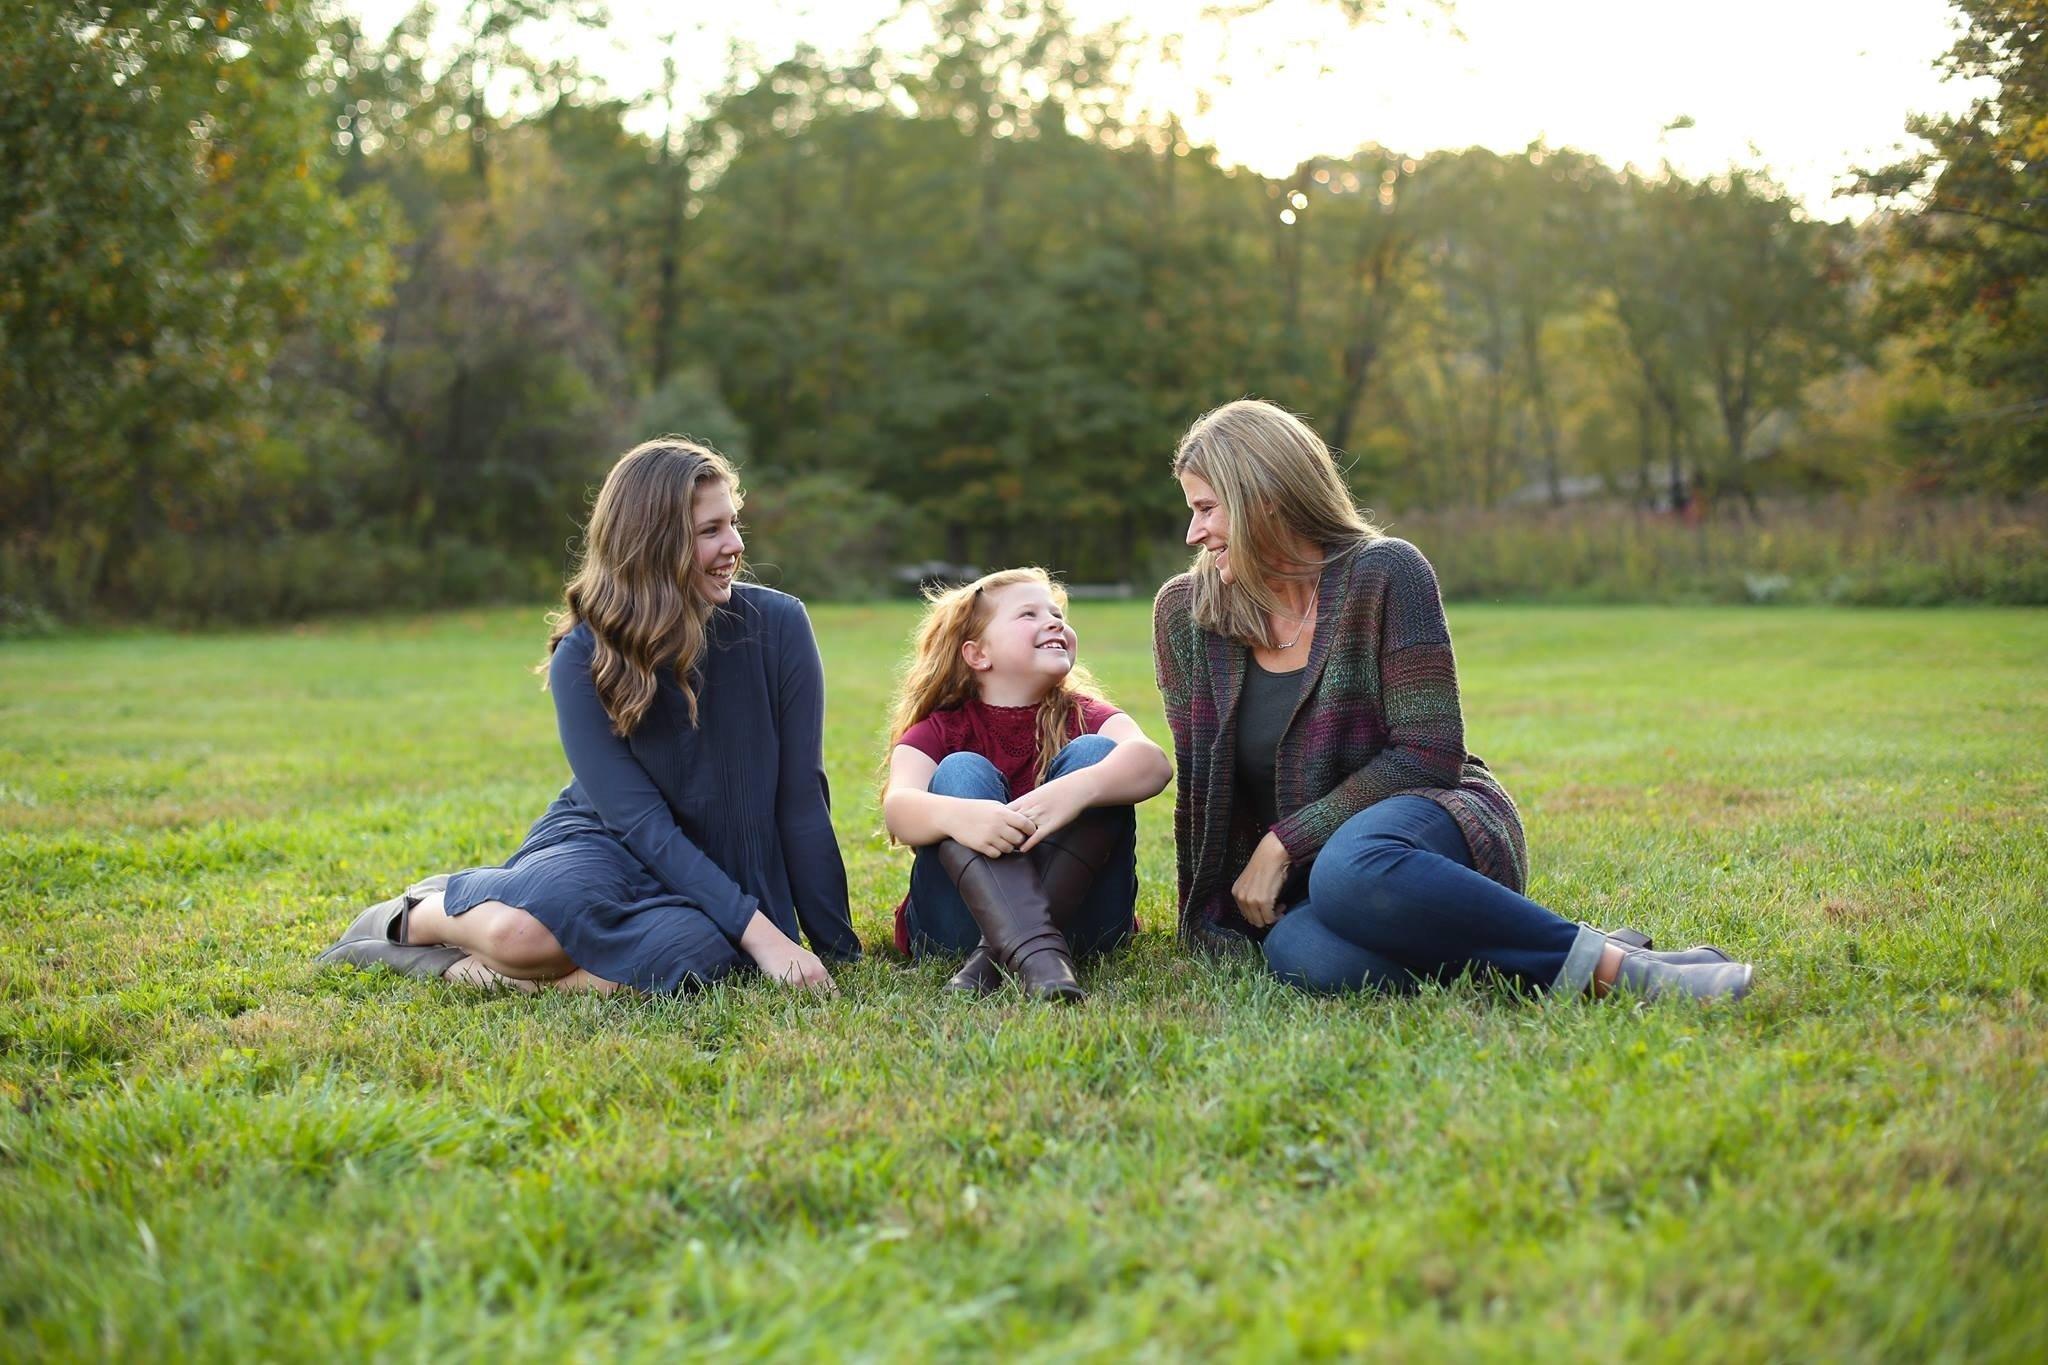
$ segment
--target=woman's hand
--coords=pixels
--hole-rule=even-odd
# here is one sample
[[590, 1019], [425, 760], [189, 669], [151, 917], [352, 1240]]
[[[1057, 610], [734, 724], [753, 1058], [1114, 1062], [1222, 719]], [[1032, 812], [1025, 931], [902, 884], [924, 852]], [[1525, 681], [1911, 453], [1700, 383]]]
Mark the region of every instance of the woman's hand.
[[836, 987], [827, 969], [817, 956], [788, 937], [764, 914], [757, 911], [742, 935], [739, 946], [746, 952], [763, 974], [782, 984], [829, 993], [836, 992]]
[[1260, 842], [1246, 866], [1233, 884], [1232, 893], [1243, 917], [1255, 927], [1267, 927], [1276, 922], [1285, 909], [1277, 903], [1291, 864], [1287, 851], [1277, 836], [1269, 832]]
[[997, 801], [961, 798], [947, 820], [947, 836], [987, 857], [994, 858], [1020, 850], [1033, 833], [1030, 821], [1011, 807]]
[[1083, 770], [1044, 784], [1010, 802], [1008, 807], [1030, 822], [1031, 832], [1019, 851], [1027, 852], [1038, 844], [1042, 838], [1066, 826], [1093, 804], [1094, 793], [1087, 780], [1089, 770]]

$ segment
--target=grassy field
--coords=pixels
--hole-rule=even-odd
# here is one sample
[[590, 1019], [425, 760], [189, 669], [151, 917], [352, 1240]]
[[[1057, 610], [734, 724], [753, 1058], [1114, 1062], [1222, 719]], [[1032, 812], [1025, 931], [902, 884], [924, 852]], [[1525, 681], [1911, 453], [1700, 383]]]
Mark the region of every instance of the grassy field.
[[[0, 645], [0, 1356], [80, 1358], [856, 1357], [1083, 1359], [1481, 1356], [2040, 1360], [2048, 1346], [2048, 613], [1454, 608], [1471, 746], [1503, 773], [1529, 824], [1535, 894], [1572, 916], [1722, 944], [1760, 964], [1756, 995], [1735, 1010], [1523, 1000], [1461, 986], [1403, 1000], [1301, 998], [1241, 964], [1191, 961], [1172, 941], [1170, 795], [1142, 812], [1142, 938], [1087, 974], [1095, 998], [1072, 1011], [942, 998], [943, 971], [872, 954], [824, 1001], [754, 981], [683, 999], [495, 998], [377, 975], [316, 972], [309, 961], [359, 907], [423, 872], [500, 860], [565, 777], [547, 700], [525, 669], [541, 652], [537, 610], [213, 636], [124, 635]], [[879, 838], [871, 788], [881, 712], [907, 609], [816, 611], [832, 687], [829, 748], [860, 933], [879, 947], [908, 862]], [[1158, 737], [1142, 604], [1081, 605], [1082, 656]]]

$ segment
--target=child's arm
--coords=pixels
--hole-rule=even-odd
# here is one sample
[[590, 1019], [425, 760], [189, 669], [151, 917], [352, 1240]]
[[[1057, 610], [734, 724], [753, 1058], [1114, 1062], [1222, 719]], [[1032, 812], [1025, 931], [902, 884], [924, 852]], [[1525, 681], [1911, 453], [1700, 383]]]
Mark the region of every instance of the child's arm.
[[1043, 835], [1057, 831], [1089, 807], [1135, 805], [1163, 791], [1173, 777], [1172, 763], [1161, 748], [1149, 740], [1131, 717], [1120, 713], [1108, 719], [1097, 733], [1113, 741], [1114, 749], [1098, 762], [1044, 784], [1010, 803], [1010, 807], [1036, 818], [1036, 827], [1025, 848], [1033, 847]]
[[881, 803], [886, 829], [898, 842], [915, 847], [929, 845], [950, 837], [991, 858], [1017, 850], [1032, 833], [1028, 820], [999, 802], [949, 797], [928, 790], [938, 764], [921, 750], [900, 744], [892, 751], [889, 780]]

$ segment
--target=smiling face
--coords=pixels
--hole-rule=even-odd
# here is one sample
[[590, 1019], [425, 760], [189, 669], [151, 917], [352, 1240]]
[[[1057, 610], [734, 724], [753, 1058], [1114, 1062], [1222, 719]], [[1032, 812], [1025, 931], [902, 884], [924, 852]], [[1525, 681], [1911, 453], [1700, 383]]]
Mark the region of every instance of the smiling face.
[[705, 479], [698, 484], [692, 503], [693, 555], [698, 572], [698, 588], [706, 600], [716, 604], [729, 603], [744, 544], [738, 530], [737, 511], [731, 486], [720, 479]]
[[1211, 552], [1221, 582], [1227, 585], [1235, 581], [1229, 558], [1229, 514], [1210, 482], [1190, 471], [1183, 471], [1178, 476], [1191, 515], [1185, 539], [1188, 545]]
[[1022, 685], [1028, 691], [1041, 684], [1047, 690], [1073, 669], [1078, 636], [1065, 620], [1064, 609], [1045, 585], [1026, 581], [991, 590], [985, 594], [991, 613], [978, 638], [962, 645], [962, 658], [986, 684]]

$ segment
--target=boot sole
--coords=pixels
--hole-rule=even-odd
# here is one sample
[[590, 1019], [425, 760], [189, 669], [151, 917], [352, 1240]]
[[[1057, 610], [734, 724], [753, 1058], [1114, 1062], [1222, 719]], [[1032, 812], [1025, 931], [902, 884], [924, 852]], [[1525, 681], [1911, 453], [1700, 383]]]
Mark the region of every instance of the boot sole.
[[425, 979], [439, 979], [448, 968], [469, 955], [466, 950], [446, 945], [401, 945], [375, 939], [358, 939], [336, 944], [318, 956], [315, 961], [322, 966], [348, 966], [366, 969], [380, 967], [399, 975]]

